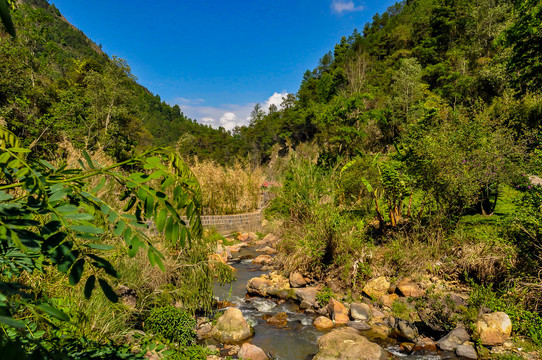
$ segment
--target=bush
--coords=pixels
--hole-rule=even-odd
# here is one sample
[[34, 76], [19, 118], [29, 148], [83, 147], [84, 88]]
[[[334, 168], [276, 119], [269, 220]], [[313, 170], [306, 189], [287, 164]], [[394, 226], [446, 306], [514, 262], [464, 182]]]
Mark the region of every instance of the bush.
[[316, 296], [316, 299], [320, 305], [321, 306], [326, 306], [334, 295], [331, 289], [327, 287], [323, 287], [322, 290], [319, 291]]
[[[513, 332], [522, 335], [528, 336], [537, 346], [542, 346], [542, 317], [537, 313], [526, 310], [522, 302], [522, 291], [512, 288], [502, 294], [495, 293], [491, 286], [480, 286], [472, 283], [473, 290], [469, 299], [469, 309], [479, 309], [484, 306], [494, 311], [501, 311], [507, 313], [512, 320]], [[477, 318], [468, 319], [472, 322]], [[475, 313], [471, 311], [471, 315]]]
[[145, 321], [145, 330], [153, 333], [156, 335], [162, 336], [166, 339], [176, 342], [181, 346], [186, 346], [194, 344], [196, 334], [195, 329], [196, 323], [194, 318], [182, 309], [176, 308], [172, 306], [153, 308]]

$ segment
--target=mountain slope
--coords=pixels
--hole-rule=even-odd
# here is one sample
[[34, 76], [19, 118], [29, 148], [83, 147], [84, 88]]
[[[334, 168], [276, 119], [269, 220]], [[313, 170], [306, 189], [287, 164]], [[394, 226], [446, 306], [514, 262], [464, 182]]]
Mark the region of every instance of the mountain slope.
[[202, 158], [209, 158], [225, 163], [232, 161], [239, 153], [238, 141], [223, 129], [215, 129], [201, 125], [186, 117], [178, 106], [170, 106], [138, 84], [127, 63], [121, 59], [111, 58], [63, 17], [57, 8], [43, 0], [19, 1], [12, 13], [18, 35], [15, 39], [3, 34], [0, 46], [0, 119], [28, 145], [32, 144], [43, 156], [52, 157], [57, 155], [57, 144], [65, 138], [78, 147], [84, 147], [90, 150], [102, 147], [110, 154], [120, 159], [127, 155], [133, 148], [153, 146], [180, 146], [178, 151], [187, 156], [197, 155]]

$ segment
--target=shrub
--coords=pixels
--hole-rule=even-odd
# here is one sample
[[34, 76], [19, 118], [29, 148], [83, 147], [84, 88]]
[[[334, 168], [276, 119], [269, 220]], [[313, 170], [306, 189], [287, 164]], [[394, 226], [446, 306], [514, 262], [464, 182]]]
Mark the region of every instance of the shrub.
[[327, 287], [323, 287], [322, 290], [319, 291], [316, 296], [316, 299], [321, 306], [326, 306], [334, 295], [331, 289]]
[[[542, 346], [542, 317], [537, 313], [526, 310], [522, 302], [523, 292], [513, 288], [501, 294], [494, 291], [491, 286], [481, 286], [471, 283], [473, 290], [469, 299], [469, 306], [471, 309], [479, 309], [484, 306], [494, 311], [501, 311], [506, 313], [511, 317], [513, 328], [513, 332], [530, 337], [533, 342], [538, 346]], [[467, 320], [472, 322], [477, 319], [472, 317]], [[469, 314], [474, 315], [473, 310]]]
[[176, 342], [181, 346], [185, 346], [192, 345], [195, 340], [195, 329], [196, 323], [194, 318], [182, 309], [176, 308], [172, 306], [165, 306], [152, 309], [145, 321], [145, 329], [157, 335], [162, 336], [166, 339]]

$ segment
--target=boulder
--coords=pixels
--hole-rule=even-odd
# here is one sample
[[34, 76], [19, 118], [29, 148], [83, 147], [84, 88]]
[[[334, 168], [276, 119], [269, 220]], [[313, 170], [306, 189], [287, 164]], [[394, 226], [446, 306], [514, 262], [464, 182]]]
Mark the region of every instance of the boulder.
[[384, 357], [385, 351], [377, 344], [371, 342], [364, 337], [360, 335], [358, 331], [350, 327], [344, 327], [332, 331], [318, 339], [318, 345], [319, 349], [313, 360], [379, 360]]
[[424, 291], [421, 289], [419, 285], [414, 282], [409, 278], [404, 278], [397, 284], [397, 288], [403, 296], [408, 297], [421, 297], [424, 295]]
[[266, 275], [250, 279], [247, 283], [246, 288], [247, 292], [252, 295], [266, 296], [270, 296], [277, 297], [282, 299], [287, 300], [295, 296], [294, 290], [290, 288], [289, 280], [283, 276], [276, 274], [271, 274], [270, 276]]
[[259, 237], [254, 233], [252, 232], [248, 232], [250, 233], [243, 233], [238, 236], [238, 240], [242, 242], [252, 242], [258, 240]]
[[402, 319], [397, 318], [395, 322], [395, 332], [398, 337], [409, 341], [413, 341], [418, 338], [419, 335], [417, 327], [413, 324], [409, 322]]
[[314, 327], [318, 330], [328, 330], [334, 327], [334, 324], [332, 320], [324, 316], [320, 316], [315, 319], [313, 323]]
[[469, 344], [465, 344], [463, 345], [459, 345], [456, 349], [456, 353], [458, 356], [463, 357], [474, 360], [477, 359], [477, 354], [475, 349], [473, 345]]
[[225, 344], [234, 344], [240, 342], [253, 336], [254, 332], [253, 328], [247, 323], [240, 310], [236, 308], [228, 308], [225, 312], [218, 320], [212, 331], [212, 336], [218, 341]]
[[235, 252], [240, 252], [240, 251], [243, 247], [247, 247], [248, 245], [248, 244], [241, 242], [241, 243], [227, 247], [227, 248], [230, 253]]
[[372, 311], [369, 305], [368, 305], [364, 303], [352, 303], [350, 307], [350, 313], [352, 318], [356, 320], [370, 320], [372, 316]]
[[295, 271], [291, 273], [290, 274], [289, 279], [291, 287], [294, 288], [298, 288], [306, 286], [307, 283], [306, 282], [304, 278], [299, 272]]
[[392, 330], [390, 326], [386, 324], [380, 323], [376, 324], [371, 324], [371, 329], [370, 329], [373, 334], [374, 337], [377, 338], [384, 340], [388, 340], [388, 338]]
[[268, 246], [265, 246], [265, 247], [258, 249], [255, 251], [262, 253], [270, 255], [278, 253], [276, 252], [278, 251]]
[[421, 337], [416, 341], [415, 345], [412, 350], [413, 352], [422, 353], [431, 352], [435, 352], [437, 349], [436, 343], [432, 340], [429, 338], [425, 337]]
[[248, 343], [244, 343], [241, 347], [237, 355], [240, 358], [246, 360], [268, 360], [268, 358], [264, 351], [260, 348], [254, 345]]
[[379, 297], [379, 302], [383, 305], [390, 308], [394, 305], [392, 304], [400, 297], [396, 294], [386, 294]]
[[267, 234], [263, 239], [255, 241], [255, 245], [270, 245], [275, 243], [279, 240], [278, 239], [275, 235], [270, 233], [271, 234]]
[[501, 345], [509, 338], [512, 330], [512, 323], [508, 315], [503, 312], [494, 312], [496, 313], [485, 314], [481, 316], [475, 324], [475, 332], [480, 339], [482, 345], [486, 345], [490, 346]]
[[274, 326], [279, 327], [286, 327], [287, 325], [287, 320], [288, 322], [287, 314], [284, 312], [280, 312], [282, 313], [278, 313], [275, 315], [266, 319], [267, 323]]
[[350, 320], [348, 314], [348, 309], [340, 302], [332, 298], [329, 302], [327, 307], [330, 314], [335, 324], [345, 324], [349, 322]]
[[390, 287], [390, 282], [383, 276], [370, 280], [363, 289], [363, 292], [369, 296], [375, 299], [379, 299], [383, 295], [388, 294], [388, 290]]
[[260, 265], [268, 265], [272, 263], [273, 262], [273, 258], [269, 255], [258, 255], [252, 262], [253, 264]]
[[346, 325], [355, 329], [359, 331], [366, 331], [371, 329], [371, 325], [370, 327], [365, 321], [349, 321]]
[[436, 343], [438, 347], [442, 350], [447, 351], [455, 351], [459, 345], [463, 345], [466, 342], [470, 341], [470, 336], [464, 327], [460, 326], [453, 330], [441, 339]]
[[317, 303], [316, 296], [318, 292], [317, 288], [315, 287], [307, 287], [303, 288], [297, 288], [294, 290], [296, 299], [301, 302], [305, 302], [311, 305], [311, 307], [316, 307]]

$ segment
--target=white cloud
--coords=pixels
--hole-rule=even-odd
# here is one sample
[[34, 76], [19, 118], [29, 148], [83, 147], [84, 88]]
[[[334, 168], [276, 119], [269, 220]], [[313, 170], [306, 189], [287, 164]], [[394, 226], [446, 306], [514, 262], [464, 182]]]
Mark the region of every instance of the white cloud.
[[204, 102], [204, 99], [198, 98], [194, 99], [190, 99], [181, 97], [174, 99], [174, 102], [180, 105], [196, 105], [200, 104]]
[[235, 127], [238, 122], [238, 120], [236, 114], [232, 112], [227, 112], [223, 114], [223, 115], [220, 119], [220, 123], [222, 127], [224, 127], [227, 131], [231, 130]]
[[353, 1], [335, 0], [333, 0], [331, 6], [334, 12], [341, 14], [344, 12], [349, 12], [360, 11], [364, 9], [364, 7], [360, 5], [356, 6]]
[[269, 97], [263, 106], [264, 110], [268, 112], [270, 105], [274, 104], [279, 110], [283, 101], [283, 98], [287, 96], [289, 94], [286, 92], [279, 93], [275, 92], [271, 97]]
[[[256, 103], [236, 104], [224, 104], [216, 107], [203, 105], [204, 99], [188, 99], [179, 97], [173, 101], [178, 104], [185, 115], [206, 125], [209, 125], [215, 128], [222, 127], [228, 131], [233, 129], [237, 126], [249, 125], [250, 120], [250, 114]], [[276, 105], [279, 109], [284, 97], [289, 93], [286, 92], [279, 93], [277, 91], [262, 103], [262, 109], [267, 113], [271, 104]]]

